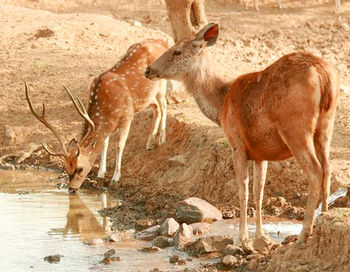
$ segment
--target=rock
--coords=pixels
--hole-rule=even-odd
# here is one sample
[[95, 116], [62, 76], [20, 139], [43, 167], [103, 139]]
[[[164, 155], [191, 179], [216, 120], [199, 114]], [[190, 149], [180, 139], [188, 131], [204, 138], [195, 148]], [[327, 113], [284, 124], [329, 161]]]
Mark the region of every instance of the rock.
[[44, 260], [50, 263], [55, 263], [60, 262], [61, 257], [64, 257], [61, 255], [57, 254], [55, 255], [51, 255], [44, 257]]
[[183, 223], [179, 228], [179, 229], [175, 235], [174, 236], [174, 243], [176, 247], [181, 249], [188, 241], [193, 235], [193, 232], [192, 227], [189, 226], [185, 223]]
[[185, 156], [183, 155], [179, 155], [175, 156], [167, 160], [166, 162], [168, 166], [173, 167], [184, 166], [186, 165], [186, 161], [187, 161]]
[[242, 244], [241, 247], [244, 252], [245, 257], [246, 256], [257, 252], [254, 250], [253, 243], [254, 242], [253, 240], [249, 240], [249, 241]]
[[255, 239], [254, 240], [253, 245], [253, 249], [258, 252], [262, 254], [268, 254], [273, 245], [277, 244], [271, 239], [265, 236], [260, 236]]
[[116, 256], [112, 257], [106, 257], [100, 262], [106, 264], [110, 264], [112, 262], [116, 262], [121, 260], [120, 257]]
[[165, 236], [167, 236], [172, 237], [178, 230], [180, 226], [179, 223], [176, 222], [174, 218], [167, 218], [163, 224], [161, 226], [159, 231], [160, 235]]
[[170, 257], [169, 260], [170, 263], [177, 263], [179, 261], [180, 257], [178, 255], [174, 255]]
[[201, 235], [206, 233], [212, 230], [212, 228], [211, 224], [204, 222], [196, 222], [198, 223], [194, 223], [190, 224], [193, 230], [193, 234], [196, 235]]
[[288, 236], [282, 241], [282, 245], [286, 245], [290, 243], [296, 243], [296, 240], [297, 242], [299, 236], [297, 235], [290, 235]]
[[162, 248], [170, 247], [174, 245], [174, 242], [172, 238], [161, 236], [160, 236], [156, 238], [151, 242], [152, 245], [157, 247]]
[[116, 253], [115, 249], [111, 249], [107, 251], [104, 253], [105, 258], [106, 257], [110, 257], [112, 256]]
[[184, 222], [189, 224], [203, 221], [207, 222], [211, 222], [223, 219], [220, 211], [215, 207], [210, 204], [206, 201], [196, 197], [192, 197], [180, 202], [177, 205], [177, 218], [179, 222]]
[[233, 242], [232, 237], [224, 236], [212, 236], [208, 237], [203, 237], [199, 238], [194, 242], [186, 244], [184, 248], [189, 251], [190, 251], [190, 253], [196, 256], [206, 253], [217, 252], [222, 252], [229, 244], [233, 244]]
[[158, 225], [151, 227], [144, 230], [139, 233], [136, 237], [138, 239], [143, 240], [150, 241], [154, 239], [158, 236], [160, 227], [161, 226]]
[[244, 251], [239, 247], [232, 244], [228, 244], [224, 250], [224, 252], [223, 250], [224, 255], [243, 255], [244, 253]]
[[145, 247], [139, 250], [142, 252], [156, 252], [161, 251], [161, 248], [154, 246], [150, 246], [152, 247]]
[[227, 266], [230, 267], [231, 267], [236, 264], [238, 260], [234, 256], [230, 255], [226, 255], [223, 259], [222, 263]]
[[174, 255], [170, 257], [169, 260], [170, 263], [180, 265], [184, 265], [188, 262], [184, 259], [181, 259], [178, 255]]

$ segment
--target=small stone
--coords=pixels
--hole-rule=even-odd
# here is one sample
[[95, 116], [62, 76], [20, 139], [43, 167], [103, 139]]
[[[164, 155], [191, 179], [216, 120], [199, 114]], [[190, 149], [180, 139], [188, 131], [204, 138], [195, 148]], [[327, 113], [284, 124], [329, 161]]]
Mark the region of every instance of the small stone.
[[223, 250], [224, 255], [243, 255], [244, 253], [244, 251], [239, 247], [232, 244], [228, 244], [224, 250], [224, 252]]
[[206, 201], [196, 197], [192, 197], [182, 201], [177, 204], [177, 218], [179, 222], [184, 222], [189, 224], [199, 222], [211, 222], [219, 220], [222, 220], [222, 214], [217, 208], [210, 204]]
[[177, 248], [182, 248], [187, 241], [193, 236], [193, 232], [192, 228], [185, 223], [182, 223], [180, 227], [176, 234], [174, 236], [174, 243]]
[[296, 243], [296, 240], [297, 242], [299, 236], [297, 235], [290, 235], [288, 236], [282, 241], [282, 245], [286, 245], [290, 243]]
[[138, 239], [143, 240], [150, 241], [154, 239], [158, 236], [160, 227], [161, 226], [157, 225], [146, 229], [142, 231], [136, 236], [137, 238]]
[[169, 260], [170, 263], [177, 263], [179, 261], [180, 257], [178, 255], [174, 255], [170, 257]]
[[184, 248], [189, 251], [194, 255], [197, 256], [205, 253], [218, 252], [222, 252], [226, 248], [228, 244], [232, 244], [233, 242], [232, 237], [224, 236], [212, 236], [208, 237], [201, 237], [199, 238], [194, 242], [186, 244]]
[[267, 237], [262, 235], [254, 239], [253, 245], [253, 249], [258, 252], [266, 255], [267, 254], [268, 254], [271, 248], [274, 244], [276, 244], [273, 240]]
[[61, 255], [57, 254], [55, 255], [51, 255], [44, 257], [44, 260], [50, 263], [55, 263], [60, 262], [61, 257], [64, 257]]
[[196, 223], [191, 224], [188, 226], [191, 226], [193, 230], [193, 234], [196, 235], [202, 235], [211, 231], [212, 229], [212, 225], [208, 223], [204, 222], [198, 222]]
[[161, 236], [160, 236], [156, 238], [151, 242], [152, 245], [157, 247], [162, 248], [170, 247], [174, 245], [174, 242], [172, 238]]
[[174, 235], [178, 230], [180, 226], [179, 223], [176, 222], [174, 218], [167, 218], [163, 224], [161, 226], [159, 231], [160, 235], [164, 236], [168, 236], [170, 237]]
[[162, 250], [160, 248], [155, 246], [150, 246], [152, 247], [145, 247], [139, 250], [142, 252], [157, 252]]
[[106, 257], [100, 262], [106, 264], [110, 264], [112, 262], [116, 262], [121, 260], [120, 257], [115, 256], [113, 257]]
[[111, 249], [107, 251], [104, 253], [105, 258], [106, 257], [110, 257], [112, 256], [116, 253], [115, 249]]
[[237, 258], [233, 257], [235, 256], [230, 255], [226, 255], [223, 259], [223, 264], [229, 267], [231, 267], [237, 263]]

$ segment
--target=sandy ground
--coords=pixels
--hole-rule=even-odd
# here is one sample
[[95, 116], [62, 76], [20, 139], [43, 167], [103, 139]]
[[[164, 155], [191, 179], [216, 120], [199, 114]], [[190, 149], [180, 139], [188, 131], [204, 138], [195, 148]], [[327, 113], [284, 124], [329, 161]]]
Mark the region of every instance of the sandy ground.
[[[40, 0], [5, 0], [0, 3], [0, 44], [1, 74], [0, 89], [0, 155], [18, 154], [29, 149], [32, 143], [46, 142], [53, 146], [58, 147], [54, 138], [30, 113], [24, 97], [24, 81], [28, 82], [32, 99], [38, 108], [43, 101], [47, 107], [47, 118], [67, 140], [81, 133], [81, 120], [61, 87], [65, 84], [86, 103], [87, 99], [87, 89], [93, 78], [116, 63], [130, 45], [146, 38], [167, 38], [172, 35], [163, 0], [131, 1], [91, 0], [52, 1]], [[172, 210], [173, 202], [188, 196], [197, 196], [205, 199], [228, 212], [228, 218], [238, 205], [238, 196], [228, 143], [221, 130], [202, 115], [190, 97], [170, 94], [167, 129], [167, 143], [154, 150], [146, 151], [145, 147], [152, 116], [151, 110], [144, 111], [135, 118], [124, 153], [121, 180], [116, 194], [136, 201], [145, 208], [147, 212]], [[334, 15], [332, 3], [317, 1], [284, 1], [284, 10], [277, 9], [274, 0], [262, 1], [260, 14], [252, 9], [247, 12], [243, 12], [243, 6], [235, 1], [207, 0], [207, 15], [209, 20], [221, 24], [221, 37], [213, 51], [217, 71], [225, 78], [234, 78], [241, 74], [264, 68], [285, 54], [299, 50], [309, 51], [334, 63], [340, 71], [343, 84], [350, 85], [350, 1], [343, 1], [339, 12]], [[265, 204], [273, 197], [284, 196], [287, 202], [283, 211], [277, 211], [265, 205], [265, 213], [301, 218], [306, 199], [307, 179], [294, 159], [285, 161], [271, 163], [268, 172], [265, 194]], [[337, 112], [331, 152], [333, 190], [341, 186], [350, 185], [350, 95], [342, 94]], [[62, 167], [62, 163], [40, 151], [24, 161], [25, 163], [52, 167]], [[175, 167], [166, 160], [178, 155], [185, 156], [185, 165]], [[114, 160], [114, 149], [112, 144], [108, 162], [108, 177], [112, 176]], [[97, 162], [90, 176], [96, 178]], [[134, 20], [141, 22], [142, 26], [135, 26]]]

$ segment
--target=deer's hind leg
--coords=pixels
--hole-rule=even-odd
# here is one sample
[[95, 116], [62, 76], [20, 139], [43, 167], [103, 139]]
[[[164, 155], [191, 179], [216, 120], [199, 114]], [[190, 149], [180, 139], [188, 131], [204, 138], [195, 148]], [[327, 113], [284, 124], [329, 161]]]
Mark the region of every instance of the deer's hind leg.
[[305, 242], [308, 237], [312, 234], [313, 229], [314, 217], [314, 213], [318, 203], [322, 186], [323, 178], [324, 174], [323, 169], [317, 157], [314, 143], [313, 134], [301, 130], [299, 131], [294, 131], [283, 136], [291, 152], [300, 166], [308, 177], [309, 182], [308, 191], [308, 196], [302, 232], [299, 237], [299, 242]]
[[156, 146], [155, 141], [158, 132], [159, 126], [161, 119], [161, 107], [157, 99], [153, 99], [155, 100], [150, 104], [153, 109], [153, 117], [150, 134], [149, 133], [148, 139], [146, 145], [146, 149], [148, 150], [152, 149]]
[[333, 134], [334, 122], [335, 110], [331, 110], [326, 113], [323, 113], [319, 118], [318, 126], [314, 136], [314, 140], [317, 157], [322, 167], [324, 173], [321, 192], [322, 196], [322, 211], [328, 211], [328, 199], [330, 192], [331, 176], [331, 172], [329, 160], [330, 149], [332, 134]]
[[156, 98], [159, 104], [160, 108], [161, 116], [159, 132], [159, 141], [158, 139], [159, 144], [162, 144], [166, 142], [166, 127], [167, 107], [166, 90], [166, 86], [167, 82], [165, 81], [161, 83], [161, 87], [160, 90], [157, 95]]
[[112, 178], [112, 182], [115, 183], [119, 181], [121, 174], [121, 166], [122, 156], [125, 145], [129, 132], [132, 119], [131, 117], [130, 119], [123, 121], [117, 130], [116, 151], [116, 157], [114, 173]]
[[98, 173], [97, 177], [98, 176], [99, 178], [103, 178], [105, 177], [106, 169], [107, 154], [109, 142], [109, 137], [107, 137], [104, 142], [103, 147], [101, 153], [101, 158], [100, 165]]

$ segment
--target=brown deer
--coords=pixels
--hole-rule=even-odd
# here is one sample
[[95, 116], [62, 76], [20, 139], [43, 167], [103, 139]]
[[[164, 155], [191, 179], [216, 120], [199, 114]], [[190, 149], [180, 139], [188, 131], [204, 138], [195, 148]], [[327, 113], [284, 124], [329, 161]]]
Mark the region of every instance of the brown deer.
[[247, 229], [248, 178], [248, 160], [254, 160], [254, 180], [253, 193], [257, 212], [256, 221], [256, 236], [264, 235], [262, 224], [261, 210], [267, 166], [267, 161], [285, 160], [293, 155], [308, 176], [309, 180], [308, 197], [303, 228], [298, 241], [303, 242], [312, 234], [314, 218], [314, 212], [321, 192], [323, 195], [323, 210], [327, 210], [327, 199], [330, 188], [330, 175], [329, 154], [339, 87], [339, 78], [337, 70], [322, 59], [307, 53], [298, 52], [286, 55], [262, 71], [243, 75], [233, 81], [225, 82], [214, 75], [211, 62], [206, 47], [214, 45], [218, 37], [219, 31], [218, 25], [211, 23], [206, 26], [192, 39], [185, 39], [178, 42], [147, 68], [145, 75], [150, 79], [175, 79], [183, 81], [189, 93], [192, 94], [202, 112], [210, 119], [221, 127], [226, 135], [232, 148], [234, 167], [239, 188], [240, 206], [240, 225], [239, 244], [246, 243], [249, 239]]
[[84, 118], [83, 136], [79, 142], [71, 140], [67, 149], [59, 133], [45, 120], [45, 105], [41, 116], [35, 112], [28, 96], [27, 84], [25, 88], [26, 98], [33, 115], [48, 128], [52, 131], [58, 140], [62, 149], [62, 153], [55, 153], [49, 150], [46, 145], [42, 145], [50, 155], [64, 158], [66, 170], [69, 176], [69, 184], [70, 190], [78, 190], [90, 171], [98, 154], [102, 148], [101, 161], [98, 177], [104, 177], [106, 170], [106, 157], [110, 136], [115, 132], [117, 136], [116, 145], [116, 158], [114, 174], [111, 182], [117, 182], [121, 175], [121, 162], [123, 150], [128, 136], [131, 123], [135, 115], [150, 105], [154, 110], [153, 120], [151, 130], [146, 146], [147, 150], [166, 141], [165, 131], [166, 119], [166, 81], [152, 82], [144, 77], [144, 70], [169, 47], [166, 41], [158, 40], [146, 40], [146, 41], [132, 45], [121, 60], [114, 66], [94, 79], [90, 87], [89, 96], [88, 110], [86, 111], [81, 101], [76, 97], [65, 87], [65, 89], [80, 115]]

